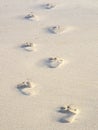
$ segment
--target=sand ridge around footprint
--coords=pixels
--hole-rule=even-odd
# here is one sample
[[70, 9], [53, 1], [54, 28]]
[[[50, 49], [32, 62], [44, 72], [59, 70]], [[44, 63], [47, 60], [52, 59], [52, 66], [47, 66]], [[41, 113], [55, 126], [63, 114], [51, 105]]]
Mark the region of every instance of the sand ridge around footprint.
[[77, 116], [80, 112], [78, 108], [79, 107], [77, 107], [74, 105], [69, 105], [67, 106], [61, 107], [59, 111], [59, 112], [64, 114], [64, 115], [59, 121], [62, 123], [71, 123], [75, 121], [77, 117]]
[[39, 17], [32, 12], [31, 12], [24, 17], [26, 20], [36, 21], [39, 21]]
[[17, 85], [17, 89], [24, 95], [30, 96], [34, 96], [38, 95], [38, 89], [36, 88], [36, 84], [30, 81], [31, 80], [27, 80]]
[[32, 51], [37, 51], [36, 46], [36, 44], [31, 42], [28, 42], [24, 43], [21, 47], [27, 51], [31, 52]]

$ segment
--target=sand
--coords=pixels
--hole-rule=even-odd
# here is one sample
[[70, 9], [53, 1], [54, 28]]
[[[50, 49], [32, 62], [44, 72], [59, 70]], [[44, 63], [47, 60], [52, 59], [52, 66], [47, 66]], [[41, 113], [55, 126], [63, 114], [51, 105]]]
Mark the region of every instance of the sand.
[[[8, 0], [0, 0], [0, 65], [0, 130], [66, 130], [98, 130], [98, 1], [96, 0], [65, 0]], [[79, 109], [80, 113], [74, 117], [70, 116], [66, 117], [65, 113], [59, 113], [60, 108], [67, 104], [73, 104], [77, 106], [76, 109]], [[59, 57], [64, 60], [68, 64], [65, 63], [59, 67], [58, 66], [53, 68], [49, 67], [45, 61], [51, 57]], [[25, 94], [21, 93], [17, 87], [17, 85], [27, 80], [29, 80], [36, 84], [36, 88], [26, 88], [22, 91], [27, 93]], [[20, 47], [26, 43], [34, 43], [35, 47], [37, 51], [25, 51], [28, 50], [32, 50], [29, 45], [29, 49]], [[51, 27], [56, 27], [53, 34], [49, 29]], [[32, 13], [33, 15], [32, 19], [31, 17], [25, 17]]]

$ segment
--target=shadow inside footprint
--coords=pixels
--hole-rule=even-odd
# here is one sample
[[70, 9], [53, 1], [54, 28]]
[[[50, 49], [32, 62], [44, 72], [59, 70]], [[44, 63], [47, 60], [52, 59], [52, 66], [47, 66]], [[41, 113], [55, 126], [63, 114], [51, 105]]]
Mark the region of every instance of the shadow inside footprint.
[[28, 87], [25, 85], [21, 86], [17, 86], [17, 89], [24, 95], [29, 95], [22, 90]]
[[66, 113], [67, 110], [58, 110], [58, 112], [62, 113]]
[[59, 122], [62, 123], [71, 123], [75, 120], [76, 116], [76, 115], [72, 113], [67, 111], [65, 114], [65, 116], [59, 119]]
[[58, 121], [61, 123], [68, 123], [68, 121], [66, 121], [64, 117], [62, 119], [61, 117]]

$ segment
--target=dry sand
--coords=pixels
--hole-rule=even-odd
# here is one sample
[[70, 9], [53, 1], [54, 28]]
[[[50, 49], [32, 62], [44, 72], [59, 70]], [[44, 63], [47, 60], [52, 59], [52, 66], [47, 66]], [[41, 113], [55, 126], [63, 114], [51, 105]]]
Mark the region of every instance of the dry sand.
[[[0, 0], [0, 65], [0, 130], [66, 130], [98, 130], [98, 1], [96, 0], [65, 0]], [[72, 104], [76, 105], [80, 112], [75, 118], [71, 116], [66, 117], [65, 113], [59, 113], [59, 108], [67, 104]], [[49, 67], [45, 61], [51, 57], [59, 57], [68, 62], [59, 67], [58, 66], [53, 68]], [[37, 84], [35, 88], [26, 88], [22, 91], [27, 93], [27, 95], [22, 93], [17, 89], [17, 85], [22, 82], [28, 80], [28, 79]], [[36, 44], [36, 51], [27, 51], [21, 46], [28, 42]], [[49, 31], [50, 27], [52, 27], [53, 31]], [[25, 17], [29, 15], [31, 17]], [[32, 50], [30, 47], [29, 45], [29, 49]], [[67, 120], [68, 122], [64, 121]], [[74, 121], [71, 123], [69, 122]]]

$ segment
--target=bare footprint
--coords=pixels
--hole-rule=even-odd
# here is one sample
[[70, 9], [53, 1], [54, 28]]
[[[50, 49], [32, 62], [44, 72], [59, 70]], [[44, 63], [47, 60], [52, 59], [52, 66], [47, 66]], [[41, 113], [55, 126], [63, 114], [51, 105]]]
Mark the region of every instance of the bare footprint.
[[21, 46], [23, 48], [27, 51], [36, 51], [36, 44], [35, 43], [27, 42]]
[[36, 85], [32, 82], [28, 80], [25, 81], [17, 85], [17, 89], [23, 94], [29, 96], [34, 96], [38, 94], [38, 90], [36, 89]]
[[53, 26], [48, 28], [48, 31], [54, 34], [60, 34], [69, 32], [74, 30], [75, 28], [71, 26], [63, 27], [65, 26], [56, 25], [58, 26]]
[[76, 118], [79, 113], [79, 109], [75, 106], [73, 105], [69, 105], [67, 106], [61, 107], [59, 111], [60, 112], [65, 114], [66, 115], [59, 120], [61, 123], [70, 123], [74, 122]]
[[31, 11], [31, 13], [26, 15], [24, 18], [28, 20], [34, 20], [38, 21], [39, 19], [39, 17], [33, 13]]
[[48, 67], [52, 68], [56, 68], [61, 66], [64, 62], [64, 59], [56, 57], [52, 57], [48, 58], [48, 60], [46, 62], [46, 63], [48, 66]]
[[41, 6], [46, 9], [51, 9], [55, 7], [55, 5], [51, 3], [48, 3]]
[[60, 34], [64, 32], [64, 27], [63, 27], [59, 25], [55, 26], [53, 26], [48, 28], [49, 32], [56, 34]]

